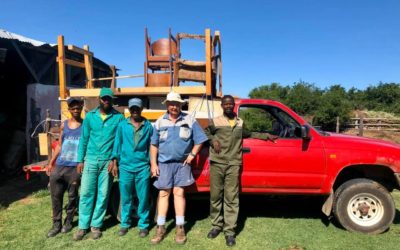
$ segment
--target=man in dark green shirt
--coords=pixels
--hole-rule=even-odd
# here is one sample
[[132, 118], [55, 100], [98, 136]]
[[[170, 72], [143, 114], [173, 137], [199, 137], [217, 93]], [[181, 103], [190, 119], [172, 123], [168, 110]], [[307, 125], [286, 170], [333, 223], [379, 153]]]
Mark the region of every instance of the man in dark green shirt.
[[210, 150], [210, 215], [212, 223], [212, 228], [207, 237], [211, 239], [216, 238], [223, 229], [227, 246], [232, 246], [236, 244], [235, 235], [235, 231], [239, 209], [239, 173], [242, 162], [242, 138], [251, 136], [255, 138], [275, 140], [277, 137], [264, 133], [251, 133], [244, 128], [244, 124], [242, 119], [238, 117], [234, 111], [235, 104], [233, 96], [228, 95], [222, 96], [221, 105], [224, 114], [213, 119], [211, 124], [206, 128], [205, 132], [211, 145]]

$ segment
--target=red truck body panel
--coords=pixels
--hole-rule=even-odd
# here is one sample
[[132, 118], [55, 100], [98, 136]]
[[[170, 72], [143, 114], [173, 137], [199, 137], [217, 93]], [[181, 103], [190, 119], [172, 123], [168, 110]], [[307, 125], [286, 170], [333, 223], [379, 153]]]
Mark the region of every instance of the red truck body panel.
[[[243, 139], [243, 164], [241, 174], [241, 192], [245, 193], [286, 194], [329, 194], [338, 175], [345, 167], [360, 165], [370, 165], [388, 167], [394, 173], [400, 173], [400, 145], [381, 140], [331, 133], [322, 133], [310, 126], [311, 139], [295, 138], [279, 138], [275, 142], [249, 138]], [[194, 185], [187, 191], [191, 192], [209, 192], [209, 171], [208, 148], [204, 147], [193, 165], [193, 171], [196, 181]], [[279, 102], [268, 100], [246, 99], [236, 100], [236, 113], [241, 106], [274, 106], [287, 113], [301, 125], [307, 125], [306, 121], [289, 108]]]

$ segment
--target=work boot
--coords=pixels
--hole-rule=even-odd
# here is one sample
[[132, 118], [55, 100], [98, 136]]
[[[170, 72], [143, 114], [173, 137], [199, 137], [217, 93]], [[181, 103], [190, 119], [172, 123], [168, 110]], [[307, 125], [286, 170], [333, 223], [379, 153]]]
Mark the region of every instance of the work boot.
[[66, 219], [63, 226], [61, 230], [61, 233], [67, 233], [71, 231], [72, 229], [72, 221], [70, 219]]
[[154, 244], [158, 244], [163, 240], [165, 236], [166, 230], [164, 225], [158, 225], [156, 229], [156, 233], [154, 237], [151, 239], [151, 243]]
[[96, 240], [100, 238], [102, 236], [102, 232], [101, 232], [100, 228], [95, 227], [91, 227], [91, 235], [92, 239]]
[[148, 229], [140, 229], [139, 232], [139, 237], [142, 238], [146, 237], [149, 233]]
[[227, 235], [225, 236], [226, 244], [227, 246], [231, 247], [235, 245], [236, 243], [235, 236], [231, 235]]
[[123, 236], [127, 234], [128, 232], [128, 228], [120, 228], [119, 232], [118, 233], [119, 236]]
[[221, 232], [221, 229], [220, 229], [215, 228], [211, 229], [207, 236], [207, 238], [212, 239], [216, 238]]
[[185, 244], [185, 243], [187, 239], [183, 225], [177, 225], [176, 228], [175, 242], [180, 245]]
[[73, 237], [73, 238], [75, 241], [79, 241], [82, 240], [87, 233], [87, 230], [83, 229], [79, 229], [75, 234]]
[[47, 237], [53, 237], [57, 235], [59, 232], [60, 234], [61, 228], [61, 221], [54, 221], [53, 224], [52, 228], [49, 231], [47, 235]]

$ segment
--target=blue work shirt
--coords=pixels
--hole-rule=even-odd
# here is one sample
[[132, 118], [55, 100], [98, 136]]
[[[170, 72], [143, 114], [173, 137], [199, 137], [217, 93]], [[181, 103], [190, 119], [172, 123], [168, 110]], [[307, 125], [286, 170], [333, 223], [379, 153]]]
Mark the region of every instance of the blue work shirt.
[[82, 132], [78, 150], [78, 162], [82, 162], [88, 160], [109, 160], [111, 159], [115, 136], [118, 125], [124, 118], [124, 116], [113, 108], [103, 121], [101, 117], [100, 110], [101, 109], [97, 108], [88, 112], [83, 122], [82, 128]]
[[130, 117], [126, 118], [119, 125], [116, 134], [113, 151], [113, 159], [117, 159], [120, 168], [126, 171], [133, 172], [139, 171], [144, 168], [149, 167], [149, 156], [150, 140], [153, 130], [151, 123], [148, 120], [144, 119], [137, 131], [131, 121]]
[[158, 147], [158, 162], [164, 163], [169, 162], [180, 162], [184, 161], [194, 146], [209, 140], [198, 123], [195, 118], [182, 112], [174, 124], [169, 118], [169, 114], [166, 113], [156, 121], [153, 127], [153, 134], [151, 138], [151, 144]]

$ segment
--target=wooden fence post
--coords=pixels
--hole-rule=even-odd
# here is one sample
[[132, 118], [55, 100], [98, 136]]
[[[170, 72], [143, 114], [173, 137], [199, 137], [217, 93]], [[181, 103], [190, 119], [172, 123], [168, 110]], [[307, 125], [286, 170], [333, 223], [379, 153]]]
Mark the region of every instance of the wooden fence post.
[[362, 114], [360, 117], [359, 132], [358, 136], [359, 134], [359, 136], [363, 136], [364, 122], [364, 117]]
[[339, 133], [339, 129], [340, 125], [339, 120], [339, 116], [337, 116], [336, 119], [336, 133]]

